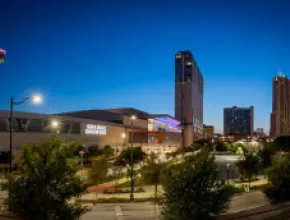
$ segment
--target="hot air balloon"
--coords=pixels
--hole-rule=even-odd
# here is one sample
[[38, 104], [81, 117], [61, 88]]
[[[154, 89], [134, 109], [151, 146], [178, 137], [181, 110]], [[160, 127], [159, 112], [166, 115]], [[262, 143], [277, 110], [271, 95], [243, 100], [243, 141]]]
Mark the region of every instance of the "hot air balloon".
[[4, 63], [5, 59], [6, 51], [4, 49], [0, 49], [0, 64], [3, 63]]

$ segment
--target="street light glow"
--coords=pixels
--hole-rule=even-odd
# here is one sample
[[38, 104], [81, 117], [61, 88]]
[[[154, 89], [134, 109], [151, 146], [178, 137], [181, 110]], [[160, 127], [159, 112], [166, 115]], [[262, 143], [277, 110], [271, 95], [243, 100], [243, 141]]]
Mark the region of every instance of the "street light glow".
[[125, 138], [127, 136], [125, 135], [127, 134], [123, 133], [121, 134], [122, 138]]
[[42, 97], [39, 95], [36, 95], [32, 96], [32, 101], [34, 104], [38, 104], [42, 103]]
[[134, 116], [133, 114], [131, 117], [132, 120], [135, 120], [136, 118], [135, 114]]
[[53, 120], [51, 123], [51, 125], [54, 129], [55, 128], [59, 126], [59, 122], [57, 120]]

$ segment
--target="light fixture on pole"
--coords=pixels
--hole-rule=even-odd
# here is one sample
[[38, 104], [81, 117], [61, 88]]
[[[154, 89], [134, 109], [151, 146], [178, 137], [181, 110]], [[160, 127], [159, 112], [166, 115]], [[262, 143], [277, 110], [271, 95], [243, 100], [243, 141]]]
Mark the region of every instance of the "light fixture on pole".
[[125, 132], [121, 134], [121, 136], [123, 139], [123, 146], [125, 146], [126, 133]]
[[12, 170], [12, 153], [13, 137], [12, 139], [13, 134], [12, 127], [13, 111], [13, 107], [16, 105], [20, 105], [29, 100], [30, 100], [35, 104], [40, 104], [42, 101], [42, 97], [38, 95], [33, 96], [26, 97], [21, 101], [14, 101], [14, 100], [11, 96], [10, 103], [10, 107], [9, 124], [9, 136], [10, 148], [9, 146], [10, 152], [10, 165], [9, 163], [10, 173]]
[[227, 163], [226, 166], [227, 180], [227, 184], [229, 184], [230, 174], [229, 176], [230, 172], [230, 163]]
[[51, 125], [53, 128], [57, 128], [59, 125], [59, 121], [55, 120], [52, 120]]
[[135, 114], [134, 116], [133, 114], [131, 117], [131, 151], [130, 156], [131, 156], [130, 160], [131, 164], [130, 162], [131, 167], [130, 174], [131, 184], [130, 197], [130, 201], [133, 202], [134, 200], [134, 168], [133, 164], [134, 160], [133, 155], [133, 141], [134, 143], [133, 138], [134, 138], [133, 133], [133, 123], [136, 118]]
[[85, 157], [83, 157], [85, 152], [82, 150], [80, 150], [79, 153], [81, 157], [81, 161], [82, 171], [82, 175], [84, 179], [84, 161], [83, 163], [84, 158]]

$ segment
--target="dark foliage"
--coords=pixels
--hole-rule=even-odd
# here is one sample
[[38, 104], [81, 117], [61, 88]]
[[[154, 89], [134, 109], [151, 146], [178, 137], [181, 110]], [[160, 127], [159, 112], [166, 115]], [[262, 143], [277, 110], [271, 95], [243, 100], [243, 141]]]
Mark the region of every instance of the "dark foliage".
[[279, 136], [281, 137], [277, 137], [274, 141], [274, 143], [278, 148], [280, 150], [288, 152], [290, 151], [290, 136]]
[[6, 164], [10, 162], [10, 151], [0, 151], [0, 164]]
[[74, 156], [76, 149], [76, 145], [72, 144], [64, 144], [58, 138], [47, 142], [45, 141], [37, 146], [28, 144], [23, 147], [19, 158], [17, 162], [18, 171], [7, 175], [7, 182], [1, 186], [10, 192], [7, 202], [11, 211], [25, 219], [34, 220], [41, 220], [62, 219], [73, 220], [78, 219], [85, 209], [77, 204], [71, 204], [67, 202], [71, 197], [78, 196], [85, 191], [86, 186], [77, 174], [77, 172], [80, 168], [78, 165], [79, 159]]
[[131, 156], [132, 154], [133, 163], [137, 163], [142, 161], [146, 158], [146, 154], [142, 149], [141, 147], [129, 147], [126, 149], [122, 150], [115, 163], [115, 165], [122, 165], [131, 164]]
[[273, 160], [271, 167], [269, 167], [267, 171], [268, 179], [270, 183], [270, 186], [266, 189], [264, 191], [269, 198], [274, 202], [277, 202], [290, 201], [290, 155], [288, 152], [286, 155], [276, 154], [276, 155]]
[[192, 220], [207, 219], [212, 214], [217, 214], [226, 210], [233, 194], [232, 187], [221, 185], [218, 180], [218, 174], [217, 167], [214, 161], [214, 157], [209, 156], [209, 152], [203, 151], [195, 156], [190, 157], [190, 159], [180, 164], [171, 166], [165, 171], [162, 179], [162, 183], [165, 193], [164, 192], [163, 209], [163, 216], [165, 220], [186, 220], [190, 219]]
[[255, 175], [257, 175], [260, 170], [260, 167], [259, 158], [250, 153], [246, 155], [244, 160], [240, 160], [236, 162], [236, 167], [241, 179], [243, 180], [246, 179], [250, 182]]

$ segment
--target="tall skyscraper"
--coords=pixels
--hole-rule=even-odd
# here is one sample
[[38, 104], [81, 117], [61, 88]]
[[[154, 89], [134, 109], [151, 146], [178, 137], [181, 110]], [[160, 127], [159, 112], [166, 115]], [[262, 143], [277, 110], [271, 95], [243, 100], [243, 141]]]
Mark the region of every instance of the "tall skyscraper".
[[248, 108], [242, 108], [235, 106], [234, 106], [230, 108], [224, 108], [224, 135], [246, 136], [253, 136], [254, 126], [254, 108], [255, 107], [251, 106]]
[[282, 73], [278, 73], [278, 74], [275, 78], [274, 76], [272, 83], [273, 87], [272, 96], [272, 110], [271, 117], [270, 136], [274, 138], [285, 135], [290, 135], [290, 82], [288, 78], [284, 75]]
[[183, 128], [183, 146], [188, 146], [192, 144], [194, 140], [202, 138], [203, 134], [203, 96], [204, 86], [203, 77], [195, 60], [191, 52], [189, 51], [179, 51], [175, 56], [175, 118], [180, 121]]

